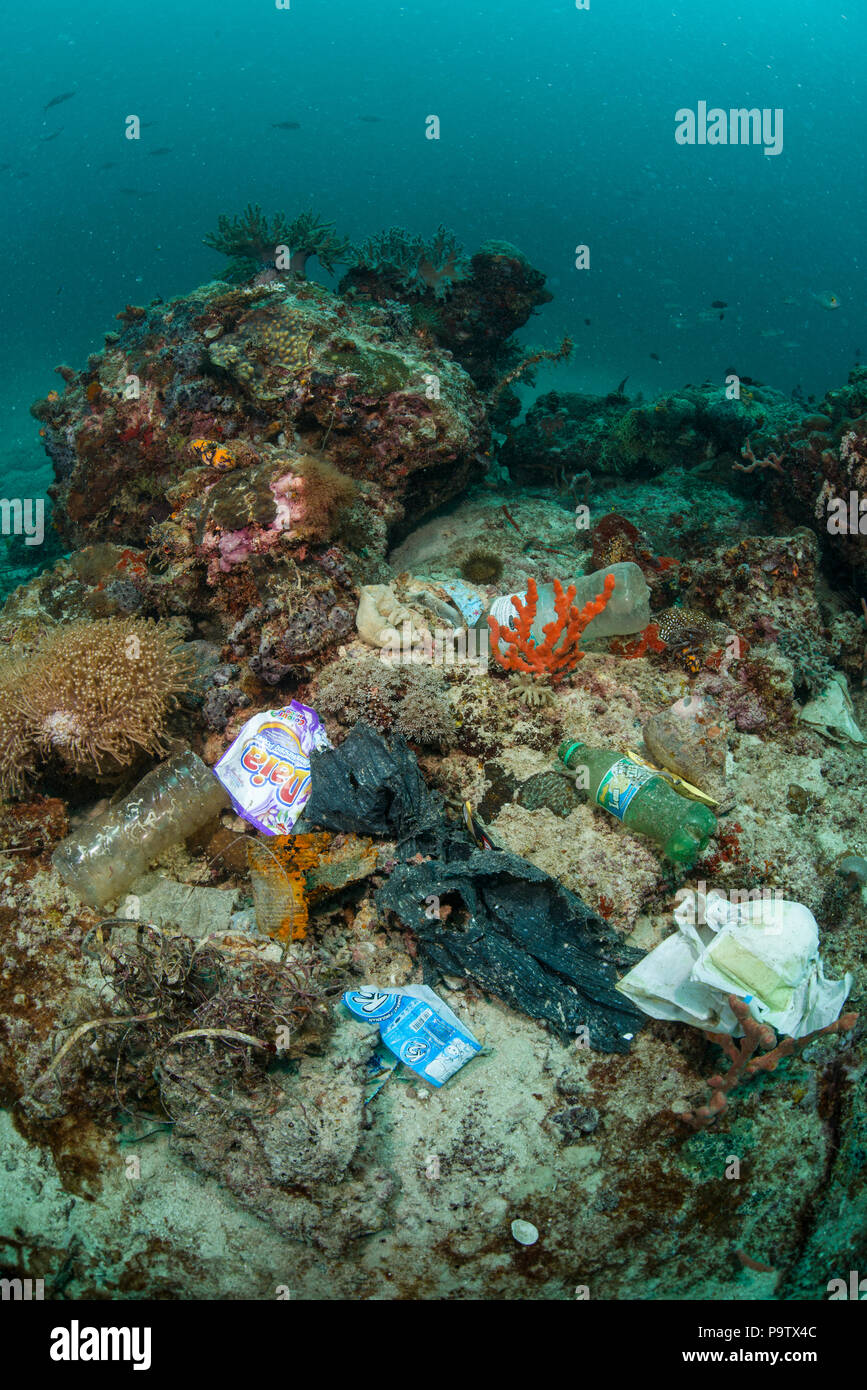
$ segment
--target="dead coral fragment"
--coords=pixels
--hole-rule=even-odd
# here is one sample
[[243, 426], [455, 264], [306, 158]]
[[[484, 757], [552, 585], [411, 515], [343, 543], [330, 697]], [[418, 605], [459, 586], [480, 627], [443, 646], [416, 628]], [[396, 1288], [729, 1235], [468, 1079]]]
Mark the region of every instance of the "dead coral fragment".
[[757, 1021], [746, 1003], [731, 995], [727, 1000], [743, 1030], [744, 1036], [738, 1040], [725, 1033], [707, 1033], [708, 1038], [719, 1045], [730, 1059], [731, 1064], [725, 1075], [714, 1075], [707, 1080], [712, 1093], [709, 1103], [682, 1115], [683, 1120], [694, 1130], [701, 1130], [710, 1124], [727, 1108], [727, 1094], [743, 1080], [747, 1080], [760, 1072], [773, 1072], [784, 1058], [802, 1051], [814, 1039], [824, 1034], [847, 1032], [854, 1028], [858, 1015], [853, 1013], [842, 1014], [836, 1021], [801, 1038], [784, 1037], [778, 1041], [774, 1029]]
[[11, 766], [10, 745], [15, 745], [18, 768], [31, 771], [37, 758], [57, 756], [66, 767], [77, 772], [101, 775], [105, 767], [129, 766], [140, 752], [161, 753], [166, 718], [177, 693], [185, 689], [193, 668], [175, 650], [177, 643], [153, 622], [133, 619], [73, 623], [52, 633], [34, 655], [19, 668], [12, 697], [16, 722], [2, 716], [10, 697], [0, 703], [0, 727], [6, 731], [5, 747], [0, 747], [0, 792], [17, 791], [21, 781]]

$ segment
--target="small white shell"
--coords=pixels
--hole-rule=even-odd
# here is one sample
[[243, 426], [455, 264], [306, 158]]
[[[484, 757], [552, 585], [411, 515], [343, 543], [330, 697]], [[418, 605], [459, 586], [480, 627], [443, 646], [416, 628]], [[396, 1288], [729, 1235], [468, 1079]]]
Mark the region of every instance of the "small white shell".
[[524, 1220], [518, 1219], [511, 1222], [511, 1230], [514, 1240], [522, 1245], [529, 1246], [535, 1244], [539, 1238], [539, 1231], [533, 1224]]

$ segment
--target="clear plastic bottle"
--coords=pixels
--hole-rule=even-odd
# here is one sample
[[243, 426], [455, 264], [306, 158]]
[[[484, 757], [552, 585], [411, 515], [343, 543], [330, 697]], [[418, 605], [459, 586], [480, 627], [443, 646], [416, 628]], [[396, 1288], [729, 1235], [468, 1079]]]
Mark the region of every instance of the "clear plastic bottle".
[[[603, 592], [606, 576], [614, 575], [615, 587], [603, 611], [589, 623], [584, 631], [584, 641], [643, 631], [651, 621], [649, 602], [650, 592], [640, 567], [632, 561], [614, 563], [590, 575], [573, 576], [569, 582], [576, 585], [575, 605], [579, 609]], [[553, 584], [539, 584], [536, 615], [531, 632], [533, 640], [541, 643], [544, 639], [544, 627], [556, 618]], [[475, 625], [485, 624], [488, 615], [493, 616], [502, 627], [513, 626], [515, 615], [513, 596], [526, 602], [526, 591], [515, 595], [504, 595], [494, 600], [490, 607]], [[563, 588], [569, 588], [564, 579]]]
[[689, 868], [717, 829], [716, 817], [706, 806], [679, 795], [660, 774], [644, 767], [613, 749], [592, 748], [577, 739], [561, 744], [557, 757], [573, 772], [581, 766], [587, 769], [587, 789], [597, 804], [622, 821], [629, 830], [646, 835], [656, 842], [668, 860]]
[[61, 842], [51, 859], [61, 878], [91, 907], [100, 908], [108, 901], [120, 898], [161, 852], [191, 835], [230, 803], [227, 793], [211, 770], [190, 750], [173, 757], [147, 774], [128, 796], [94, 822]]

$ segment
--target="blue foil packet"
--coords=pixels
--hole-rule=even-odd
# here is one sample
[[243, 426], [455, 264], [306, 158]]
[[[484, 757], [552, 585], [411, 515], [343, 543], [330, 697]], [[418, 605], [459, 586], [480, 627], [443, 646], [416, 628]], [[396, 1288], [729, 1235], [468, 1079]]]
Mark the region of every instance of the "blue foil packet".
[[427, 986], [417, 986], [387, 990], [367, 986], [343, 993], [343, 1003], [355, 1018], [378, 1025], [382, 1042], [410, 1069], [439, 1089], [468, 1059], [481, 1051], [481, 1045], [444, 1002]]

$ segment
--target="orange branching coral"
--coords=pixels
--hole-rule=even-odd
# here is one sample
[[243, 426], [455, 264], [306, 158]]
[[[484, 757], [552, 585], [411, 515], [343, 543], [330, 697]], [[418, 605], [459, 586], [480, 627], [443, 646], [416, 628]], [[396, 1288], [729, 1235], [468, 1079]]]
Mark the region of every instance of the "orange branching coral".
[[53, 631], [32, 656], [8, 672], [0, 683], [0, 796], [19, 793], [34, 771], [38, 760], [55, 756], [70, 770], [96, 776], [132, 764], [140, 752], [161, 753], [166, 720], [176, 695], [188, 686], [191, 664], [176, 651], [177, 639], [152, 622], [132, 618], [73, 623]]
[[[545, 640], [539, 645], [531, 636], [538, 600], [538, 591], [534, 578], [528, 580], [526, 604], [514, 596], [512, 601], [516, 614], [515, 629], [503, 628], [492, 616], [487, 619], [491, 633], [493, 653], [498, 663], [507, 670], [527, 672], [537, 676], [549, 675], [555, 683], [574, 668], [584, 655], [579, 646], [581, 635], [590, 622], [604, 610], [615, 587], [615, 577], [609, 574], [605, 580], [603, 591], [579, 609], [575, 607], [576, 586], [572, 584], [566, 592], [558, 580], [553, 582], [556, 618], [543, 628]], [[499, 645], [502, 640], [506, 650], [501, 651]]]

